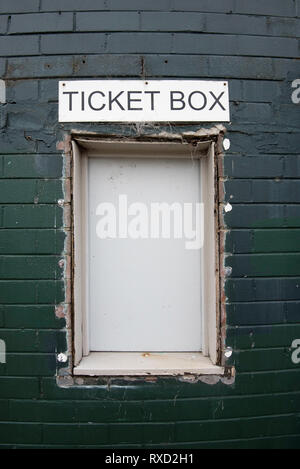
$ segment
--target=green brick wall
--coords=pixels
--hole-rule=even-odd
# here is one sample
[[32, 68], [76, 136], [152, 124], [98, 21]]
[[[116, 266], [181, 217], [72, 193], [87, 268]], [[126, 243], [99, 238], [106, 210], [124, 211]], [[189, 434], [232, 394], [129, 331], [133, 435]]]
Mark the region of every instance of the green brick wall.
[[[7, 344], [7, 362], [0, 365], [0, 448], [299, 448], [300, 444], [300, 364], [292, 363], [291, 343], [300, 336], [300, 165], [299, 106], [291, 101], [293, 80], [300, 78], [299, 46], [300, 26], [300, 0], [184, 0], [17, 0], [0, 0], [0, 77], [6, 84], [6, 103], [0, 104], [0, 336]], [[69, 175], [62, 151], [57, 146], [75, 125], [58, 123], [57, 83], [62, 78], [137, 78], [228, 79], [230, 88], [231, 123], [227, 125], [231, 146], [220, 163], [220, 189], [234, 210], [225, 214], [221, 205], [220, 210], [225, 241], [225, 265], [229, 274], [226, 281], [226, 344], [234, 349], [230, 362], [236, 369], [235, 379], [189, 380], [170, 378], [148, 381], [142, 378], [131, 382], [120, 379], [90, 381], [83, 387], [80, 381], [70, 384], [65, 364], [57, 362], [57, 354], [67, 350], [69, 326], [63, 316], [69, 307], [68, 274], [60, 261], [70, 255], [68, 237], [70, 226], [66, 212], [70, 204], [65, 191]], [[133, 125], [75, 124], [77, 130], [93, 131], [106, 135], [121, 133], [135, 137], [139, 130]], [[173, 131], [196, 130], [197, 126], [178, 126]], [[65, 208], [57, 203], [65, 198]], [[153, 130], [146, 127], [143, 131], [150, 134]]]

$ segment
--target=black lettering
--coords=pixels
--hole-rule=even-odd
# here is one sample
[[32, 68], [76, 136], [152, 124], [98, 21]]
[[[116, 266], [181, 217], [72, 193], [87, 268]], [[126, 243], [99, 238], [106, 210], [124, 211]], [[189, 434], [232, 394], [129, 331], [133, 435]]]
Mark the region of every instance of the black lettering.
[[[184, 95], [185, 94], [180, 91], [170, 91], [170, 100], [171, 110], [182, 110], [185, 108]], [[180, 102], [181, 103], [181, 107], [174, 107], [174, 101]], [[177, 94], [176, 93], [180, 95], [180, 97], [175, 99], [174, 94]]]
[[140, 94], [143, 92], [141, 91], [128, 91], [127, 94], [128, 106], [128, 110], [136, 110], [141, 111], [144, 109], [142, 108], [132, 108], [131, 105], [132, 102], [141, 102], [141, 99], [135, 99], [131, 97], [131, 94], [136, 93]]
[[153, 111], [155, 107], [154, 104], [154, 95], [156, 94], [160, 94], [160, 91], [145, 91], [145, 94], [150, 94], [151, 96], [151, 110]]
[[[194, 110], [198, 111], [202, 110], [206, 107], [207, 103], [207, 99], [205, 94], [203, 92], [199, 91], [193, 91], [189, 96], [188, 100], [190, 107]], [[192, 96], [196, 94], [200, 94], [203, 98], [203, 105], [200, 107], [195, 107], [192, 103]]]
[[84, 111], [85, 109], [84, 95], [84, 91], [82, 91], [81, 94], [81, 110]]
[[120, 109], [124, 111], [125, 110], [121, 103], [118, 101], [118, 97], [125, 92], [123, 91], [122, 91], [117, 95], [113, 98], [112, 97], [112, 93], [113, 92], [109, 91], [109, 110], [112, 110], [112, 105], [115, 101], [117, 103], [120, 108]]
[[72, 111], [72, 96], [73, 94], [77, 94], [80, 92], [70, 91], [68, 92], [63, 92], [63, 94], [68, 94], [69, 96], [69, 111]]
[[215, 96], [213, 92], [210, 91], [210, 93], [213, 97], [215, 100], [215, 101], [212, 106], [211, 106], [209, 110], [211, 110], [216, 106], [214, 105], [219, 104], [219, 105], [225, 112], [225, 109], [221, 103], [220, 104], [220, 100], [224, 93], [224, 91], [217, 97]]
[[103, 97], [105, 97], [104, 93], [100, 91], [94, 91], [89, 95], [88, 102], [90, 108], [96, 111], [101, 111], [105, 106], [105, 104], [102, 105], [98, 108], [94, 107], [92, 103], [92, 98], [95, 94], [99, 94]]

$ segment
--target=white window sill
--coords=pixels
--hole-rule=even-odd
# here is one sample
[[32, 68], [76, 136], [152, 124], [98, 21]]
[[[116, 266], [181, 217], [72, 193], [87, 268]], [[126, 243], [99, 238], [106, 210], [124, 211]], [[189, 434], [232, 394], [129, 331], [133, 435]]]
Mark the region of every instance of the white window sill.
[[113, 352], [92, 352], [87, 356], [82, 358], [81, 362], [74, 369], [74, 375], [96, 376], [139, 375], [183, 375], [187, 373], [198, 374], [220, 375], [224, 373], [224, 368], [219, 366], [213, 365], [210, 359], [199, 352], [179, 353], [175, 352], [169, 353]]

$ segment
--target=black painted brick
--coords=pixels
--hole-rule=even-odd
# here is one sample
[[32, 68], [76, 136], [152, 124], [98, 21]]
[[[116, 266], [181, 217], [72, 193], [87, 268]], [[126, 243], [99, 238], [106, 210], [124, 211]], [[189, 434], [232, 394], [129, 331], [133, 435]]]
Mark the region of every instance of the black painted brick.
[[235, 6], [235, 12], [250, 14], [259, 15], [274, 15], [290, 17], [294, 17], [296, 12], [294, 0], [286, 0], [284, 3], [280, 0], [266, 0], [262, 1], [258, 0], [252, 0], [250, 3], [246, 0], [239, 0]]
[[154, 35], [150, 33], [111, 33], [107, 39], [107, 49], [108, 53], [167, 53], [172, 49], [173, 37], [171, 33], [158, 33]]
[[[259, 56], [272, 57], [289, 57], [296, 58], [298, 55], [298, 41], [293, 38], [278, 38], [274, 39], [270, 37], [266, 37], [237, 35], [221, 35], [215, 34], [213, 42], [209, 34], [202, 34], [198, 36], [194, 34], [174, 34], [174, 42], [173, 46], [177, 53], [196, 54], [223, 55], [228, 55], [257, 56], [259, 50]], [[164, 49], [157, 51], [164, 53]]]
[[105, 49], [106, 35], [101, 33], [97, 33], [93, 34], [89, 33], [79, 33], [75, 34], [66, 34], [44, 35], [41, 38], [41, 52], [44, 54], [74, 54], [78, 53], [81, 54], [87, 51], [90, 53], [103, 53]]
[[[291, 82], [300, 76], [298, 49], [299, 22], [296, 18], [298, 2], [229, 0], [199, 1], [102, 0], [41, 0], [41, 12], [37, 1], [1, 1], [0, 32], [5, 33], [8, 14], [12, 13], [10, 32], [19, 36], [2, 36], [3, 52], [11, 58], [0, 60], [0, 76], [6, 72], [8, 104], [1, 106], [0, 165], [3, 204], [0, 214], [1, 275], [7, 280], [0, 280], [0, 336], [6, 339], [9, 351], [7, 364], [0, 364], [0, 418], [14, 422], [0, 426], [0, 447], [108, 447], [112, 448], [137, 446], [171, 448], [256, 447], [297, 447], [300, 440], [288, 433], [299, 432], [299, 365], [292, 364], [290, 343], [294, 333], [298, 335], [300, 290], [298, 244], [300, 220], [298, 199], [299, 157], [298, 107], [291, 103]], [[229, 79], [232, 114], [232, 124], [227, 124], [232, 147], [225, 157], [224, 177], [235, 178], [225, 182], [226, 196], [234, 208], [225, 217], [225, 225], [236, 227], [227, 236], [226, 251], [233, 254], [225, 260], [234, 269], [226, 284], [228, 337], [226, 343], [234, 347], [233, 359], [238, 370], [232, 385], [219, 381], [213, 386], [200, 381], [192, 384], [172, 378], [150, 383], [138, 380], [131, 384], [120, 379], [94, 386], [59, 387], [56, 383], [57, 368], [56, 353], [66, 349], [65, 319], [55, 317], [55, 307], [65, 301], [65, 287], [57, 263], [64, 248], [62, 210], [55, 202], [62, 194], [62, 152], [55, 145], [74, 124], [63, 127], [57, 123], [57, 82], [59, 78], [142, 77]], [[94, 125], [76, 125], [76, 129], [104, 132], [120, 132], [120, 126]], [[76, 12], [77, 29], [95, 33], [47, 34], [52, 31], [72, 31], [72, 12]], [[40, 53], [37, 44], [39, 30], [41, 34], [42, 54], [54, 54], [50, 56], [25, 57]], [[244, 275], [256, 276], [267, 275], [267, 278], [245, 278]], [[124, 126], [125, 135], [132, 134], [132, 130]], [[43, 189], [40, 201], [34, 198]]]
[[7, 102], [17, 102], [15, 103], [26, 101], [36, 101], [38, 98], [38, 82], [31, 80], [21, 81], [6, 81], [6, 94]]
[[13, 15], [11, 18], [10, 26], [8, 32], [12, 34], [31, 33], [37, 33], [56, 32], [73, 31], [73, 13], [33, 13], [35, 14]]
[[286, 203], [284, 202], [296, 203], [300, 202], [299, 180], [294, 180], [290, 179], [286, 180], [279, 179], [275, 180], [269, 180], [261, 179], [257, 180], [243, 179], [244, 180], [237, 179], [233, 180], [229, 180], [224, 183], [226, 195], [226, 200], [230, 200], [235, 203], [241, 202], [246, 203], [252, 202], [255, 203]]
[[0, 54], [3, 56], [18, 56], [35, 55], [39, 53], [39, 40], [37, 36], [33, 35], [28, 35], [20, 40], [20, 37], [8, 36], [2, 36], [0, 43]]
[[55, 314], [55, 306], [35, 305], [2, 305], [0, 308], [0, 313], [3, 317], [3, 323], [2, 327], [19, 329], [20, 328], [56, 329], [59, 329], [65, 326], [65, 322], [64, 318], [57, 318]]
[[137, 31], [141, 28], [139, 25], [140, 21], [138, 12], [124, 12], [121, 14], [118, 12], [96, 12], [91, 15], [89, 12], [76, 13], [76, 31], [98, 31]]
[[10, 377], [6, 377], [0, 376], [0, 398], [33, 399], [39, 398], [39, 382], [37, 378], [29, 377], [31, 378]]
[[38, 154], [34, 155], [11, 155], [3, 156], [3, 173], [2, 177], [9, 178], [48, 178], [60, 178], [62, 173], [62, 158], [60, 155], [48, 154]]
[[0, 13], [12, 13], [31, 12], [38, 11], [39, 9], [39, 0], [14, 0], [13, 2], [9, 0], [1, 0], [0, 9]]

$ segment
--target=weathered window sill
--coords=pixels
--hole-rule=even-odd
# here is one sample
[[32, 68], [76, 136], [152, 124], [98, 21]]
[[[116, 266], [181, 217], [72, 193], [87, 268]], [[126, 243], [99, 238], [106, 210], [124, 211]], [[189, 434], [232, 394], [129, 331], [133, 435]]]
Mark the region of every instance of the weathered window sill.
[[179, 353], [177, 352], [168, 353], [132, 352], [92, 352], [87, 356], [82, 358], [81, 362], [74, 369], [74, 375], [79, 376], [126, 376], [131, 375], [135, 376], [156, 375], [169, 375], [173, 376], [186, 374], [209, 375], [224, 375], [224, 368], [213, 364], [209, 358], [198, 352]]

